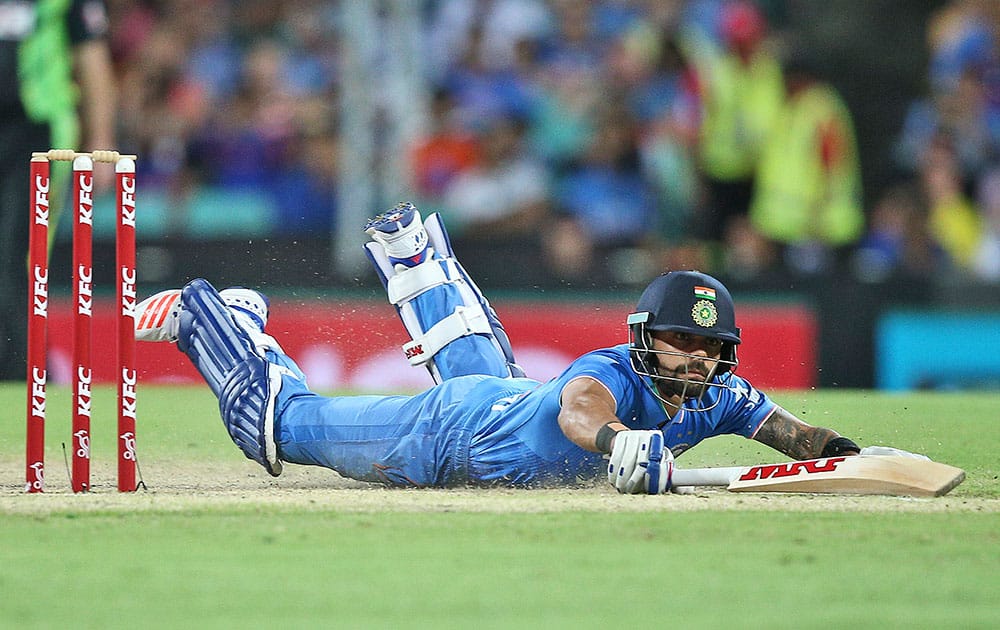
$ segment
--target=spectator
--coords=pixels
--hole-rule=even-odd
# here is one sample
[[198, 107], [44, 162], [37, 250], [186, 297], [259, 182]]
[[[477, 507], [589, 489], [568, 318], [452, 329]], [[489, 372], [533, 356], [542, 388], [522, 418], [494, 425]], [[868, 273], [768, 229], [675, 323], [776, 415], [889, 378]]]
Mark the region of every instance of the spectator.
[[450, 93], [454, 100], [463, 124], [474, 125], [482, 120], [506, 116], [511, 114], [523, 117], [530, 116], [534, 106], [534, 93], [530, 84], [525, 83], [523, 76], [515, 71], [513, 66], [495, 67], [488, 62], [482, 41], [483, 29], [478, 26], [471, 30], [469, 46], [466, 56], [459, 59], [449, 70], [442, 81], [442, 87]]
[[600, 75], [606, 55], [607, 39], [602, 38], [596, 28], [595, 3], [588, 1], [581, 2], [576, 0], [553, 0], [556, 27], [546, 44], [545, 64], [562, 72], [582, 72]]
[[946, 3], [932, 15], [927, 28], [927, 43], [930, 55], [928, 75], [933, 93], [941, 93], [953, 91], [963, 75], [975, 68], [983, 69], [997, 62], [995, 35], [992, 29], [995, 25], [989, 23], [990, 13], [988, 3], [977, 0], [954, 0]]
[[[28, 256], [29, 160], [31, 152], [50, 148], [111, 149], [118, 147], [114, 140], [114, 116], [117, 94], [107, 39], [108, 25], [105, 4], [99, 0], [77, 0], [43, 5], [32, 2], [0, 2], [0, 13], [4, 20], [0, 42], [0, 195], [0, 380], [22, 380], [26, 377], [28, 271], [25, 264]], [[52, 193], [50, 223], [54, 229], [59, 208], [64, 205], [56, 194], [68, 186], [69, 164], [54, 164], [50, 185]], [[94, 170], [94, 190], [102, 192], [113, 184], [113, 170], [101, 168]]]
[[533, 113], [530, 134], [530, 141], [540, 157], [558, 174], [570, 163], [583, 154], [594, 133], [595, 119], [602, 95], [603, 85], [599, 76], [586, 70], [545, 65], [542, 69], [542, 78], [537, 102]]
[[493, 118], [486, 122], [481, 136], [482, 150], [480, 163], [456, 175], [444, 194], [445, 213], [449, 218], [449, 224], [457, 226], [455, 232], [465, 237], [530, 236], [537, 232], [548, 211], [547, 200], [549, 182], [545, 168], [528, 150], [524, 139], [526, 123], [521, 119], [512, 116]]
[[309, 124], [296, 125], [296, 132], [289, 144], [287, 153], [269, 188], [274, 200], [276, 213], [274, 231], [283, 235], [299, 235], [310, 234], [320, 237], [330, 234], [334, 228], [336, 212], [338, 163], [340, 158], [340, 140], [330, 125], [331, 115]]
[[765, 141], [769, 136], [784, 98], [781, 69], [778, 58], [771, 52], [766, 41], [767, 25], [764, 15], [754, 3], [747, 0], [738, 0], [724, 4], [720, 17], [721, 46], [708, 34], [686, 29], [683, 40], [685, 52], [696, 69], [701, 103], [701, 125], [698, 149], [698, 163], [707, 187], [707, 197], [703, 229], [708, 239], [722, 241], [727, 222], [733, 217], [746, 214], [750, 205], [758, 163]]
[[492, 69], [507, 68], [515, 65], [516, 49], [519, 41], [526, 39], [532, 40], [544, 37], [551, 28], [552, 17], [549, 3], [542, 0], [493, 0], [486, 2], [463, 0], [443, 0], [436, 3], [428, 19], [426, 43], [428, 47], [429, 80], [433, 83], [440, 83], [447, 71], [453, 67], [454, 60], [472, 54], [472, 47], [483, 47], [475, 54], [482, 54]]
[[695, 236], [695, 210], [698, 205], [701, 188], [694, 156], [698, 130], [697, 98], [694, 73], [683, 57], [672, 29], [659, 31], [649, 53], [650, 69], [640, 71], [645, 77], [630, 86], [626, 96], [630, 112], [640, 126], [639, 146], [644, 177], [648, 180], [657, 196], [658, 231], [667, 247], [692, 244]]
[[700, 187], [687, 136], [682, 125], [669, 115], [665, 115], [647, 128], [641, 142], [640, 149], [643, 175], [657, 195], [657, 226], [660, 233], [666, 240], [681, 241], [694, 237], [694, 212], [699, 200]]
[[959, 1], [948, 3], [933, 15], [928, 25], [927, 36], [930, 58], [928, 76], [931, 90], [929, 95], [911, 104], [894, 151], [895, 161], [903, 172], [916, 175], [921, 167], [920, 160], [940, 133], [949, 134], [959, 162], [962, 178], [967, 182], [977, 178], [1000, 149], [1000, 101], [996, 98], [998, 74], [1000, 70], [995, 35], [986, 17], [988, 5], [976, 2]]
[[616, 56], [618, 63], [612, 63], [612, 76], [618, 81], [623, 81], [630, 113], [641, 123], [649, 123], [665, 116], [670, 116], [691, 127], [691, 133], [697, 134], [698, 114], [697, 76], [681, 50], [677, 36], [672, 28], [654, 32], [649, 25], [641, 25], [629, 32], [624, 38]]
[[[560, 211], [566, 216], [561, 228], [554, 231], [575, 235], [572, 243], [560, 239], [549, 243], [554, 262], [564, 265], [558, 271], [566, 277], [579, 277], [596, 271], [588, 265], [582, 268], [571, 268], [564, 266], [597, 258], [585, 252], [607, 253], [618, 248], [644, 245], [657, 224], [655, 198], [649, 185], [642, 175], [635, 129], [619, 108], [606, 113], [583, 159], [559, 182], [556, 198]], [[576, 252], [563, 252], [559, 245], [571, 246]]]
[[929, 205], [929, 231], [946, 256], [947, 268], [961, 272], [969, 272], [974, 264], [974, 259], [983, 234], [982, 220], [972, 202], [964, 191], [958, 157], [949, 136], [941, 134], [936, 137], [923, 156], [921, 164], [921, 180]]
[[920, 160], [940, 134], [949, 134], [956, 153], [961, 177], [966, 181], [972, 181], [987, 168], [990, 161], [1000, 148], [1000, 134], [995, 139], [990, 129], [985, 86], [980, 75], [968, 70], [951, 82], [947, 91], [939, 91], [910, 105], [904, 120], [900, 136], [894, 148], [894, 157], [897, 165], [903, 173], [915, 175], [921, 168]]
[[814, 64], [801, 54], [788, 62], [785, 69], [786, 101], [765, 144], [758, 169], [750, 216], [754, 229], [786, 248], [786, 263], [798, 272], [815, 273], [825, 270], [833, 250], [856, 243], [864, 227], [860, 165], [857, 151], [852, 117], [836, 90], [818, 78]]
[[1000, 168], [996, 168], [981, 179], [979, 190], [979, 206], [982, 212], [984, 227], [982, 238], [976, 252], [973, 265], [976, 276], [983, 280], [995, 283], [1000, 282]]
[[871, 212], [868, 229], [859, 242], [852, 261], [855, 276], [864, 282], [879, 283], [888, 281], [895, 277], [930, 278], [937, 267], [941, 251], [934, 243], [928, 231], [926, 204], [918, 186], [911, 182], [905, 182], [892, 186], [882, 193]]
[[431, 208], [440, 206], [445, 192], [456, 176], [474, 166], [479, 161], [479, 144], [476, 137], [461, 122], [456, 112], [454, 101], [448, 91], [440, 89], [434, 92], [431, 105], [429, 128], [412, 149], [410, 156], [410, 162], [413, 192], [425, 202], [420, 206]]
[[538, 43], [535, 51], [538, 70], [536, 77], [539, 90], [532, 118], [531, 141], [536, 150], [557, 176], [586, 151], [595, 131], [596, 117], [606, 91], [603, 61], [603, 44], [594, 28], [593, 3], [559, 0], [553, 3], [556, 27], [546, 39]]

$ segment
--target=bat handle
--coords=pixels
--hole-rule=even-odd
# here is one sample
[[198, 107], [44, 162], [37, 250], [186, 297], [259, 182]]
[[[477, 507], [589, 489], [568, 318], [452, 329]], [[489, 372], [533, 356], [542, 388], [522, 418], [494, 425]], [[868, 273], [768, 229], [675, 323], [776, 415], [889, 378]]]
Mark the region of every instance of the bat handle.
[[672, 486], [727, 486], [735, 479], [739, 477], [744, 468], [738, 467], [717, 467], [713, 468], [674, 469], [672, 476]]

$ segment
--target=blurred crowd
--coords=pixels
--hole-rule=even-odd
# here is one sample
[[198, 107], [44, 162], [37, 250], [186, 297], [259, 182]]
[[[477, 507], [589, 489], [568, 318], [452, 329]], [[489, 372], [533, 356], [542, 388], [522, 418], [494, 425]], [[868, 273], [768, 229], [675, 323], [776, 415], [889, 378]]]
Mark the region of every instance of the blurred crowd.
[[1000, 282], [1000, 50], [997, 39], [1000, 34], [1000, 2], [957, 0], [947, 3], [932, 16], [927, 27], [927, 45], [930, 52], [926, 95], [912, 104], [902, 124], [893, 159], [903, 177], [900, 184], [883, 192], [871, 212], [869, 231], [860, 245], [862, 255], [876, 266], [901, 267], [915, 271], [944, 267], [992, 282]]
[[[440, 0], [421, 3], [428, 109], [419, 134], [405, 150], [411, 200], [427, 211], [440, 211], [459, 240], [502, 239], [534, 253], [553, 277], [570, 281], [586, 278], [641, 283], [665, 268], [696, 268], [733, 278], [750, 279], [776, 273], [810, 275], [846, 268], [864, 281], [881, 282], [901, 274], [925, 277], [947, 273], [1000, 283], [1000, 4], [981, 0], [945, 1], [927, 25], [928, 90], [899, 123], [893, 157], [897, 177], [886, 190], [865, 192], [852, 115], [835, 87], [824, 78], [818, 53], [782, 26], [783, 2], [775, 0]], [[119, 146], [138, 152], [143, 192], [164, 197], [164, 231], [184, 234], [192, 212], [228, 213], [218, 199], [266, 199], [264, 234], [276, 236], [324, 234], [336, 229], [339, 162], [352, 156], [340, 137], [338, 118], [343, 18], [340, 2], [332, 0], [109, 0], [112, 54], [121, 84]]]

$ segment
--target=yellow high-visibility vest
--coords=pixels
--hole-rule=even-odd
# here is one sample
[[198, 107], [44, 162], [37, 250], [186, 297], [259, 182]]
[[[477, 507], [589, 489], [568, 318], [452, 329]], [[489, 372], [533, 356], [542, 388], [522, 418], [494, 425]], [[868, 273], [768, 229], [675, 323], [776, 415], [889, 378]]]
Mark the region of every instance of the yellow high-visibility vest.
[[[834, 246], [848, 244], [858, 239], [864, 226], [860, 167], [853, 124], [849, 111], [837, 93], [828, 85], [817, 83], [790, 98], [781, 112], [761, 156], [750, 213], [751, 222], [758, 231], [776, 241], [787, 243], [815, 240]], [[828, 130], [838, 139], [837, 156], [828, 169], [823, 165], [822, 141]]]
[[758, 51], [745, 66], [735, 55], [718, 53], [702, 56], [697, 62], [702, 88], [702, 119], [699, 142], [700, 166], [707, 175], [722, 181], [734, 181], [753, 177], [763, 144], [769, 134], [784, 99], [784, 88], [779, 62], [768, 53]]
[[928, 221], [929, 231], [934, 239], [958, 267], [967, 269], [973, 267], [983, 234], [982, 218], [970, 200], [959, 194], [952, 198], [940, 201], [932, 205]]

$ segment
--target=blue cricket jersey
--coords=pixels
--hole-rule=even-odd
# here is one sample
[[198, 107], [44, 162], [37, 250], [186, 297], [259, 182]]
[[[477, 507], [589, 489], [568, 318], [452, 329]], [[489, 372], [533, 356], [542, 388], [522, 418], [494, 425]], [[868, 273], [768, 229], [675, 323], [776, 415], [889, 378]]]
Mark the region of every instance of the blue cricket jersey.
[[751, 438], [776, 405], [744, 379], [733, 374], [726, 379], [727, 387], [709, 388], [700, 401], [709, 411], [679, 411], [672, 420], [650, 389], [651, 385], [630, 368], [627, 343], [585, 354], [573, 362], [562, 374], [546, 383], [524, 378], [509, 379], [479, 375], [454, 377], [416, 396], [377, 396], [325, 397], [310, 392], [302, 379], [286, 375], [277, 402], [276, 433], [281, 459], [291, 463], [323, 465], [351, 478], [400, 485], [426, 486], [483, 485], [532, 486], [555, 485], [593, 479], [606, 471], [604, 455], [579, 448], [563, 434], [557, 422], [562, 387], [575, 378], [590, 377], [605, 385], [616, 402], [615, 416], [630, 429], [662, 429], [666, 444], [676, 456], [709, 436], [734, 433]]

